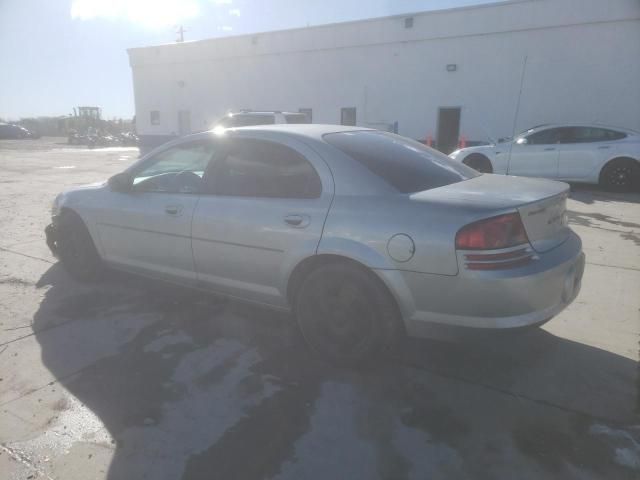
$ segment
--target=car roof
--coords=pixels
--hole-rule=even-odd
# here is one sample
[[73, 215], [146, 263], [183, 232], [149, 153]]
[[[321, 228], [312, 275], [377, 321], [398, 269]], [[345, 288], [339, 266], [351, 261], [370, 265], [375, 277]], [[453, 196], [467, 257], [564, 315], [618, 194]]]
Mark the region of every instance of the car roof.
[[638, 135], [640, 132], [627, 128], [616, 126], [604, 124], [594, 123], [569, 123], [559, 124], [555, 123], [543, 124], [528, 128], [522, 131], [521, 133], [526, 133], [532, 131], [539, 131], [548, 129], [552, 128], [575, 127], [600, 128], [618, 131], [630, 134]]
[[238, 112], [231, 112], [227, 115], [230, 116], [253, 115], [263, 116], [267, 116], [276, 114], [293, 115], [305, 115], [304, 113], [300, 112], [275, 111], [257, 111], [243, 110]]
[[294, 136], [321, 140], [324, 135], [331, 133], [349, 132], [358, 131], [375, 131], [372, 129], [363, 127], [325, 124], [274, 124], [270, 125], [260, 125], [229, 128], [221, 131], [215, 129], [195, 135], [207, 135], [214, 134], [223, 135], [226, 133], [232, 135], [235, 133], [241, 134], [246, 132], [251, 133], [266, 133], [275, 134], [275, 136]]
[[251, 133], [259, 134], [264, 133], [271, 134], [274, 140], [290, 137], [295, 137], [301, 140], [309, 139], [323, 142], [323, 136], [330, 133], [352, 132], [359, 131], [377, 131], [374, 129], [362, 127], [324, 124], [271, 124], [269, 125], [263, 125], [227, 128], [220, 130], [216, 128], [206, 131], [186, 135], [167, 142], [147, 153], [145, 157], [149, 156], [160, 150], [162, 150], [191, 141], [203, 140], [208, 138], [229, 135], [227, 136], [232, 137], [236, 134]]

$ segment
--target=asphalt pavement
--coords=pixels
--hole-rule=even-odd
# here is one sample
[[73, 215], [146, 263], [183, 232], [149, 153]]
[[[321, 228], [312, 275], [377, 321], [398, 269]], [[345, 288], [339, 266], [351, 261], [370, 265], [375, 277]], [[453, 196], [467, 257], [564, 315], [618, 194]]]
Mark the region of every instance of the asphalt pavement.
[[594, 187], [574, 186], [569, 203], [571, 226], [583, 239], [587, 262], [582, 290], [575, 303], [542, 328], [518, 334], [480, 333], [434, 329], [432, 339], [407, 341], [395, 357], [383, 359], [375, 369], [355, 371], [329, 367], [308, 352], [291, 317], [208, 294], [113, 272], [97, 284], [81, 284], [70, 279], [46, 248], [43, 232], [55, 194], [69, 187], [103, 180], [137, 160], [136, 148], [89, 149], [64, 145], [64, 139], [45, 139], [0, 142], [0, 478], [7, 479], [330, 479], [636, 479], [640, 477], [640, 419], [638, 353], [640, 334], [640, 194], [611, 194]]

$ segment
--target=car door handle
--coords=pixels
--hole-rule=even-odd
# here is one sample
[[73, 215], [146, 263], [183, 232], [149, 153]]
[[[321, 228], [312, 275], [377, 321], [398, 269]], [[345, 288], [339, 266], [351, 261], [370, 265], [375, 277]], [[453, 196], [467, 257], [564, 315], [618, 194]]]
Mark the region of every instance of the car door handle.
[[548, 147], [543, 150], [545, 151], [553, 151], [557, 149], [554, 147]]
[[611, 147], [607, 145], [603, 145], [605, 146], [599, 146], [598, 149], [608, 149]]
[[165, 212], [170, 215], [180, 215], [182, 211], [182, 206], [176, 205], [169, 205], [165, 206]]
[[285, 223], [291, 226], [298, 228], [304, 228], [309, 225], [310, 221], [310, 217], [307, 215], [292, 214], [284, 217]]

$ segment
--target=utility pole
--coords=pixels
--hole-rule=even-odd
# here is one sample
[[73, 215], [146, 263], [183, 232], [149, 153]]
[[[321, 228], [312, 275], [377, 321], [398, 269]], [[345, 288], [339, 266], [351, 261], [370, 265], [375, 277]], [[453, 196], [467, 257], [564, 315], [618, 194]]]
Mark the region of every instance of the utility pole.
[[184, 32], [188, 31], [184, 29], [182, 25], [181, 24], [177, 30], [177, 32], [179, 35], [176, 41], [177, 43], [181, 43], [184, 42]]

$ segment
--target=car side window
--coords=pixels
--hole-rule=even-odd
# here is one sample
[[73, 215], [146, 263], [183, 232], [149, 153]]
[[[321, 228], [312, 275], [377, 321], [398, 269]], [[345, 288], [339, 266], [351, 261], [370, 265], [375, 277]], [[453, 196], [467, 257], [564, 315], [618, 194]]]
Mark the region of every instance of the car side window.
[[627, 137], [624, 133], [602, 128], [594, 127], [574, 127], [573, 130], [574, 143], [604, 142], [608, 141], [621, 139]]
[[552, 128], [532, 133], [526, 137], [528, 145], [536, 145], [555, 144], [560, 142], [561, 128]]
[[321, 181], [314, 167], [302, 155], [288, 147], [272, 142], [253, 139], [233, 139], [229, 142], [226, 156], [217, 160], [213, 168], [208, 171], [205, 180], [205, 192], [217, 195], [252, 197], [283, 198], [319, 198], [322, 189]]
[[261, 115], [241, 114], [233, 116], [233, 126], [236, 127], [248, 126], [265, 125], [274, 124], [275, 120], [273, 115]]
[[202, 178], [209, 162], [215, 152], [215, 147], [212, 141], [203, 140], [177, 145], [160, 152], [142, 166], [133, 176], [133, 191], [142, 192], [187, 193], [198, 193], [201, 189]]

